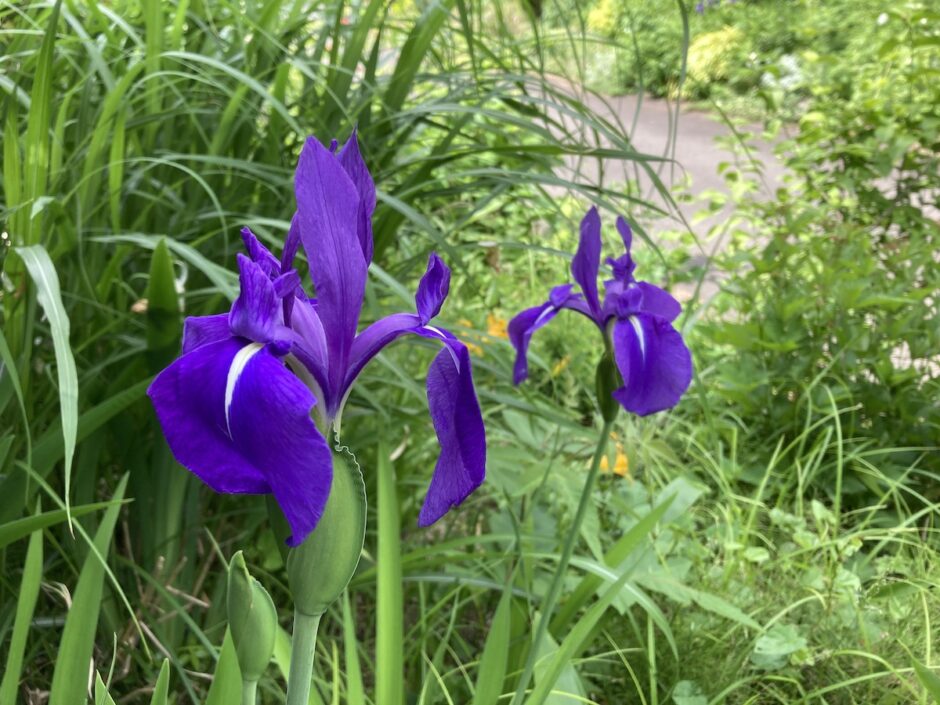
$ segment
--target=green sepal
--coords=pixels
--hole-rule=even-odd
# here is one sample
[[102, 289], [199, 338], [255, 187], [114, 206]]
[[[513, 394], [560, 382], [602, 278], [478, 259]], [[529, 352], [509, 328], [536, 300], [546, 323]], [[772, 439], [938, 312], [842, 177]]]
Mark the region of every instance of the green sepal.
[[260, 583], [249, 574], [242, 552], [238, 551], [231, 560], [228, 572], [228, 589], [227, 612], [228, 622], [243, 680], [257, 681], [265, 671], [273, 655], [278, 624], [277, 613], [271, 597]]
[[620, 409], [620, 405], [613, 396], [613, 392], [623, 386], [622, 379], [611, 352], [609, 351], [604, 354], [599, 363], [596, 372], [596, 391], [598, 403], [604, 420], [609, 423], [615, 420]]
[[[353, 456], [344, 449], [333, 453], [333, 478], [329, 497], [323, 514], [315, 529], [299, 547], [288, 549], [287, 566], [288, 581], [297, 611], [309, 616], [320, 616], [342, 594], [354, 574], [360, 559], [366, 530], [366, 492], [361, 471]], [[284, 530], [286, 523], [277, 511], [272, 522], [276, 533], [282, 541], [287, 534]]]

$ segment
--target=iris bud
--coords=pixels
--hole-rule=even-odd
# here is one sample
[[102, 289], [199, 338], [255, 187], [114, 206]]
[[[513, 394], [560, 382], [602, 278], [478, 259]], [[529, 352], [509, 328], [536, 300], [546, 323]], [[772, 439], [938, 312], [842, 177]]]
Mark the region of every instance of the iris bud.
[[623, 386], [622, 379], [610, 350], [603, 355], [598, 365], [596, 373], [596, 392], [599, 406], [604, 420], [609, 423], [614, 421], [620, 409], [620, 404], [613, 398], [613, 392]]
[[276, 609], [270, 596], [261, 584], [249, 574], [242, 552], [238, 551], [229, 564], [227, 609], [229, 626], [243, 680], [248, 681], [258, 681], [272, 658], [278, 622]]
[[329, 497], [321, 519], [314, 530], [300, 546], [289, 549], [287, 561], [288, 582], [293, 596], [296, 610], [306, 615], [315, 617], [323, 614], [331, 604], [343, 593], [358, 565], [364, 541], [366, 524], [366, 495], [361, 470], [349, 452], [334, 452], [333, 457], [333, 477]]

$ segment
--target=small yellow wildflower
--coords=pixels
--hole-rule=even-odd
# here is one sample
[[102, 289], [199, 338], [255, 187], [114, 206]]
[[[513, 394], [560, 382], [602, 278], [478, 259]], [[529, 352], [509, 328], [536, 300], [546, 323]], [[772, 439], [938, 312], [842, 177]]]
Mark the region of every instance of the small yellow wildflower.
[[[621, 477], [629, 477], [629, 460], [623, 449], [622, 444], [618, 442], [616, 444], [616, 455], [613, 469], [613, 473]], [[601, 458], [600, 469], [603, 473], [611, 472], [607, 455]]]
[[478, 345], [465, 339], [463, 341], [470, 353], [477, 356], [483, 356], [484, 352], [482, 348]]
[[558, 376], [561, 372], [565, 370], [569, 364], [571, 360], [570, 355], [565, 355], [553, 366], [552, 373], [552, 377]]
[[487, 313], [487, 334], [492, 337], [506, 339], [508, 339], [508, 322], [504, 319], [491, 313]]

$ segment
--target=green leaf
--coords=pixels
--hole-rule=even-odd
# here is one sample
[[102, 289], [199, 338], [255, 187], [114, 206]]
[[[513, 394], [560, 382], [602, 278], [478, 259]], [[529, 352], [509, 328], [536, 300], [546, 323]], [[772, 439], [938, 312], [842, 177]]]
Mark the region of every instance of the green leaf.
[[115, 705], [113, 698], [110, 695], [105, 684], [104, 683], [101, 678], [100, 673], [96, 672], [95, 675], [95, 685], [94, 689], [95, 701], [95, 705]]
[[151, 705], [167, 705], [169, 685], [169, 668], [170, 664], [168, 659], [164, 659], [160, 671], [151, 700]]
[[508, 665], [511, 636], [511, 611], [513, 594], [511, 578], [507, 583], [492, 619], [481, 656], [472, 705], [496, 705], [502, 693]]
[[931, 669], [916, 659], [912, 659], [912, 664], [918, 679], [936, 705], [940, 705], [940, 677]]
[[122, 478], [114, 494], [114, 503], [106, 512], [98, 528], [90, 551], [85, 559], [67, 616], [61, 638], [50, 691], [49, 705], [84, 705], [89, 665], [92, 661], [99, 611], [101, 607], [105, 565], [113, 533], [118, 517], [128, 478], [126, 473]]
[[70, 345], [70, 323], [62, 301], [58, 277], [53, 264], [45, 248], [39, 244], [27, 247], [17, 247], [16, 252], [22, 259], [37, 288], [37, 299], [47, 318], [54, 345], [57, 370], [62, 431], [64, 443], [64, 496], [66, 509], [68, 513], [70, 498], [71, 470], [77, 436], [78, 416], [78, 380], [75, 362]]
[[[36, 514], [0, 525], [0, 550], [12, 543], [25, 537], [35, 531], [39, 531], [66, 520], [67, 516], [65, 510], [59, 509]], [[111, 506], [120, 502], [110, 501], [77, 506], [71, 509], [71, 518], [76, 518]]]
[[343, 596], [343, 640], [345, 652], [346, 690], [346, 705], [366, 705], [365, 694], [358, 652], [358, 640], [356, 636], [355, 623], [350, 602], [348, 589]]
[[766, 670], [775, 670], [784, 667], [789, 661], [789, 656], [807, 647], [807, 640], [801, 635], [797, 626], [778, 622], [757, 640], [750, 658], [752, 663], [759, 668]]
[[400, 534], [401, 529], [395, 469], [384, 443], [378, 445], [377, 502], [378, 510], [377, 555], [376, 656], [376, 701], [390, 705], [401, 705], [404, 701], [403, 633], [403, 600]]
[[0, 687], [0, 704], [6, 705], [15, 703], [23, 661], [27, 638], [40, 587], [42, 577], [43, 557], [42, 530], [38, 527], [30, 536], [17, 603], [13, 629], [10, 639], [6, 667]]
[[242, 680], [235, 647], [228, 629], [226, 629], [221, 649], [211, 685], [204, 705], [231, 705], [241, 702]]
[[166, 238], [161, 238], [154, 250], [151, 259], [150, 274], [146, 293], [147, 303], [147, 346], [152, 353], [164, 359], [156, 361], [159, 368], [171, 360], [178, 347], [181, 327], [180, 318], [181, 314], [179, 299], [176, 289], [174, 264], [169, 251]]

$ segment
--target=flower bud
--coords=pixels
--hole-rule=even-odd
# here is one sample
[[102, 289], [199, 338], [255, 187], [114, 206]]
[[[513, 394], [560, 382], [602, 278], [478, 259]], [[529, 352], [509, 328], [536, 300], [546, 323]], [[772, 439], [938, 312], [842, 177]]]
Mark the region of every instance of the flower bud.
[[229, 627], [243, 679], [247, 681], [258, 681], [272, 658], [278, 623], [276, 609], [270, 596], [261, 584], [249, 574], [242, 552], [238, 551], [233, 557], [229, 565], [227, 610]]
[[[366, 523], [366, 496], [362, 474], [353, 456], [347, 452], [334, 452], [333, 457], [333, 477], [329, 497], [323, 514], [315, 529], [300, 546], [288, 550], [287, 565], [288, 581], [297, 611], [309, 616], [319, 616], [342, 594], [357, 568], [364, 542]], [[278, 524], [275, 520], [276, 532]]]
[[613, 396], [613, 392], [620, 388], [623, 384], [621, 376], [611, 353], [607, 351], [603, 356], [598, 365], [596, 373], [596, 392], [599, 406], [604, 420], [609, 423], [614, 421], [620, 409], [620, 405]]

